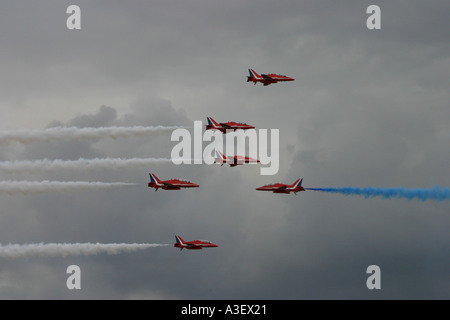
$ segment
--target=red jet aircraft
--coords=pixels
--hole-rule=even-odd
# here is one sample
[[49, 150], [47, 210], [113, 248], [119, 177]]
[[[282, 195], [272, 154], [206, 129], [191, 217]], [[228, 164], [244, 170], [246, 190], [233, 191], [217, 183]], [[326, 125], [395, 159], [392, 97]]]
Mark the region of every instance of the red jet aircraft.
[[257, 82], [261, 82], [265, 86], [269, 85], [273, 83], [288, 81], [294, 81], [295, 79], [284, 75], [274, 74], [262, 74], [260, 75], [257, 73], [252, 69], [248, 69], [249, 71], [250, 76], [247, 77], [247, 82], [251, 82], [252, 81], [256, 85]]
[[245, 130], [249, 129], [253, 129], [256, 127], [243, 123], [230, 122], [224, 123], [218, 123], [213, 119], [211, 117], [207, 117], [208, 125], [206, 125], [206, 130], [218, 130], [225, 134], [231, 131], [235, 131], [239, 129]]
[[183, 248], [185, 248], [189, 250], [201, 250], [202, 248], [217, 247], [218, 247], [218, 245], [206, 240], [202, 240], [184, 241], [180, 236], [176, 235], [175, 238], [176, 238], [176, 242], [173, 247], [177, 247], [180, 248], [180, 252]]
[[216, 163], [220, 163], [223, 167], [223, 164], [229, 164], [231, 168], [232, 167], [239, 165], [243, 165], [245, 163], [257, 163], [261, 162], [259, 160], [248, 157], [241, 156], [237, 155], [232, 157], [226, 156], [219, 151], [216, 150], [217, 159], [216, 157], [215, 162]]
[[290, 185], [279, 183], [274, 184], [270, 185], [266, 185], [258, 188], [256, 188], [256, 190], [261, 191], [271, 191], [275, 193], [284, 193], [288, 194], [293, 191], [296, 195], [296, 193], [301, 191], [305, 191], [305, 189], [301, 186], [303, 179], [304, 178], [296, 180], [292, 185]]
[[199, 185], [188, 181], [182, 180], [174, 179], [163, 181], [157, 178], [154, 174], [150, 173], [150, 182], [148, 183], [148, 187], [156, 188], [155, 189], [156, 192], [159, 188], [161, 188], [165, 190], [179, 190], [182, 188], [192, 188], [199, 187]]

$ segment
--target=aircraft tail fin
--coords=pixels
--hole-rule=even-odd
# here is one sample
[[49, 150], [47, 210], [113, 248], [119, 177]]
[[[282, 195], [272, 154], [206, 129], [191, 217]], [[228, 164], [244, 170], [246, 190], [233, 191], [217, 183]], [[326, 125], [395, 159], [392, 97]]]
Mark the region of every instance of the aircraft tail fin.
[[254, 76], [250, 68], [249, 70], [248, 68], [249, 74], [247, 81], [247, 82], [251, 81], [252, 78], [254, 78]]
[[217, 128], [221, 127], [219, 123], [218, 123], [211, 117], [207, 117], [208, 124], [213, 127], [216, 128]]
[[150, 181], [156, 184], [157, 185], [162, 185], [161, 181], [152, 173], [149, 173], [150, 179]]
[[294, 188], [301, 187], [303, 180], [303, 178], [296, 180], [291, 187]]
[[217, 160], [218, 158], [220, 162], [218, 162], [222, 164], [220, 165], [223, 166], [223, 164], [227, 162], [227, 157], [221, 152], [217, 150], [216, 149]]
[[227, 158], [223, 153], [217, 150], [216, 149], [216, 153], [219, 158], [223, 161], [225, 161]]
[[183, 240], [179, 235], [176, 235], [175, 238], [176, 238], [176, 242], [180, 244], [183, 244], [184, 241]]
[[176, 243], [180, 245], [180, 251], [182, 251], [184, 243], [184, 240], [178, 235], [175, 236], [176, 242]]
[[252, 69], [248, 69], [249, 71], [250, 77], [255, 78], [261, 78], [261, 76]]

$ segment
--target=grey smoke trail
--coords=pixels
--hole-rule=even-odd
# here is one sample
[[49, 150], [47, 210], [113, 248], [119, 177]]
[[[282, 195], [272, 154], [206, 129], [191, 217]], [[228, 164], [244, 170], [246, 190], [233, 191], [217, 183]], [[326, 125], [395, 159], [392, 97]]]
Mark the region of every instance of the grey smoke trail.
[[89, 139], [110, 138], [114, 139], [135, 136], [141, 136], [159, 132], [169, 131], [180, 128], [186, 128], [181, 126], [133, 126], [129, 127], [97, 127], [99, 128], [85, 127], [81, 128], [77, 127], [56, 127], [38, 130], [18, 130], [14, 131], [10, 130], [6, 131], [0, 131], [0, 144], [15, 142], [18, 142], [24, 144], [29, 144], [35, 142], [47, 142], [55, 140], [82, 140]]
[[139, 250], [143, 250], [155, 247], [168, 246], [168, 244], [164, 244], [132, 243], [134, 244], [118, 243], [103, 244], [101, 243], [59, 243], [36, 243], [34, 244], [14, 244], [0, 245], [0, 258], [9, 258], [9, 259], [33, 256], [48, 257], [55, 257], [60, 256], [64, 257], [69, 256], [83, 256], [96, 255], [101, 253], [114, 254], [118, 254], [124, 252], [131, 252]]
[[97, 168], [110, 169], [121, 169], [132, 166], [146, 166], [154, 164], [172, 163], [172, 159], [166, 158], [131, 158], [127, 159], [117, 158], [105, 158], [85, 159], [81, 158], [77, 160], [62, 160], [58, 159], [54, 160], [44, 159], [40, 160], [18, 161], [4, 161], [0, 162], [0, 170], [9, 173], [21, 172], [34, 173], [40, 173], [44, 171], [59, 170], [63, 169], [72, 170], [84, 170]]
[[40, 193], [60, 191], [68, 191], [77, 190], [88, 189], [103, 188], [101, 189], [116, 187], [133, 186], [137, 184], [131, 183], [113, 182], [109, 183], [103, 182], [96, 182], [74, 181], [49, 181], [45, 180], [43, 181], [0, 181], [0, 192], [7, 193], [11, 195], [18, 194]]

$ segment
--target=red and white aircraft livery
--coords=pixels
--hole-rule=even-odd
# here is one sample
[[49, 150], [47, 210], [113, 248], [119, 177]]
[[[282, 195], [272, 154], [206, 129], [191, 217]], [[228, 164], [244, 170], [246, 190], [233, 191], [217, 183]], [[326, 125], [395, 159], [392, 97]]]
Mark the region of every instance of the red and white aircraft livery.
[[260, 75], [257, 73], [252, 69], [248, 69], [249, 71], [250, 76], [247, 77], [247, 82], [252, 82], [256, 85], [257, 82], [261, 82], [265, 86], [269, 85], [273, 83], [289, 81], [294, 81], [295, 79], [284, 75], [274, 74], [262, 74]]
[[243, 165], [245, 163], [259, 163], [260, 161], [256, 159], [253, 158], [236, 155], [231, 157], [230, 156], [226, 156], [222, 153], [221, 152], [216, 150], [217, 159], [216, 157], [215, 162], [216, 163], [220, 163], [222, 167], [224, 163], [225, 164], [229, 164], [231, 168], [232, 167], [239, 165]]
[[200, 250], [203, 248], [218, 247], [218, 245], [206, 240], [202, 240], [184, 241], [180, 236], [176, 235], [175, 238], [176, 238], [176, 242], [173, 247], [177, 247], [180, 248], [180, 252], [183, 248], [185, 248], [189, 250]]
[[303, 179], [304, 178], [296, 180], [292, 185], [290, 185], [279, 183], [274, 184], [270, 185], [266, 185], [258, 188], [256, 188], [256, 190], [261, 191], [271, 191], [275, 193], [284, 193], [288, 194], [293, 191], [296, 195], [296, 193], [301, 191], [305, 191], [305, 189], [301, 186]]
[[245, 130], [249, 129], [253, 129], [256, 127], [243, 123], [229, 122], [223, 123], [219, 123], [210, 117], [207, 117], [208, 125], [206, 125], [206, 130], [218, 130], [226, 134], [226, 133], [231, 131], [235, 131], [239, 129]]
[[155, 189], [156, 192], [159, 188], [166, 190], [179, 190], [182, 188], [192, 188], [199, 187], [199, 185], [185, 180], [174, 179], [168, 180], [163, 181], [157, 178], [154, 174], [150, 173], [150, 182], [148, 183], [148, 187], [156, 188]]

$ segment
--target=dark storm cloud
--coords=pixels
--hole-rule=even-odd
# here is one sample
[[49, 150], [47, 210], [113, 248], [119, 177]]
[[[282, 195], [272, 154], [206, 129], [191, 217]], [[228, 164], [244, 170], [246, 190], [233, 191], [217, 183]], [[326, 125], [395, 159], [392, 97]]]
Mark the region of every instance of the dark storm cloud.
[[[235, 1], [231, 2], [177, 1], [81, 1], [82, 31], [65, 30], [66, 3], [17, 1], [3, 5], [0, 34], [6, 46], [0, 57], [5, 76], [1, 77], [2, 107], [12, 115], [24, 108], [46, 117], [48, 126], [65, 125], [88, 126], [187, 125], [211, 115], [221, 121], [244, 121], [262, 128], [280, 128], [280, 170], [276, 176], [259, 176], [259, 166], [238, 167], [194, 165], [163, 165], [142, 169], [55, 172], [32, 176], [36, 179], [120, 181], [142, 184], [132, 189], [25, 196], [2, 196], [0, 242], [143, 242], [172, 243], [175, 233], [187, 239], [204, 238], [219, 244], [218, 248], [196, 252], [179, 252], [174, 248], [156, 248], [146, 252], [75, 259], [34, 259], [7, 262], [0, 276], [0, 295], [5, 298], [113, 298], [186, 299], [437, 298], [448, 298], [448, 203], [373, 199], [308, 192], [291, 195], [264, 194], [254, 188], [273, 181], [289, 183], [302, 176], [306, 187], [348, 186], [419, 187], [448, 186], [448, 140], [449, 35], [448, 4], [437, 1], [396, 1], [377, 3], [381, 8], [381, 30], [366, 29], [368, 1]], [[0, 151], [2, 159], [70, 159], [104, 157], [168, 157], [173, 146], [169, 132], [147, 138], [39, 144], [24, 148], [12, 146]], [[154, 171], [161, 178], [182, 177], [200, 184], [201, 188], [173, 193], [147, 189], [148, 171]], [[244, 82], [249, 66], [261, 72], [281, 72], [297, 78], [295, 82], [264, 87]], [[83, 289], [75, 294], [65, 289], [65, 268], [70, 264], [79, 264], [83, 272]], [[381, 267], [382, 289], [377, 292], [366, 289], [366, 268], [373, 263]], [[53, 113], [67, 111], [64, 121]]]
[[[448, 71], [448, 34], [433, 42], [435, 32], [440, 35], [448, 22], [444, 19], [431, 21], [429, 13], [438, 9], [432, 6], [425, 8], [404, 3], [405, 14], [396, 19], [390, 19], [394, 13], [403, 10], [399, 2], [381, 5], [382, 13], [382, 31], [376, 36], [366, 30], [364, 35], [356, 33], [350, 42], [346, 37], [345, 44], [332, 46], [328, 54], [312, 61], [335, 62], [327, 72], [331, 77], [321, 74], [326, 92], [319, 95], [316, 89], [315, 108], [310, 108], [298, 129], [301, 144], [294, 164], [309, 176], [304, 183], [311, 186], [390, 186], [433, 187], [436, 183], [447, 186], [449, 178], [447, 170], [430, 164], [448, 157], [441, 150], [445, 143], [442, 134], [449, 115], [447, 111], [448, 93], [441, 85], [448, 82], [448, 77], [434, 71], [436, 63]], [[438, 231], [439, 237], [430, 240], [430, 231], [437, 225], [448, 225], [449, 219], [443, 212], [449, 211], [447, 202], [438, 204], [397, 201], [360, 200], [354, 197], [316, 195], [307, 193], [308, 200], [302, 201], [301, 210], [296, 200], [292, 202], [292, 218], [316, 231], [299, 233], [300, 246], [304, 243], [303, 251], [309, 254], [311, 268], [303, 268], [301, 274], [307, 274], [315, 280], [303, 297], [350, 298], [437, 298], [449, 295], [437, 282], [439, 278], [448, 284], [448, 276], [441, 266], [448, 266], [448, 260], [441, 254], [430, 254], [436, 246], [438, 252], [446, 250], [445, 232]], [[382, 291], [377, 296], [368, 290], [363, 282], [367, 275], [359, 273], [372, 263], [379, 264], [390, 292]], [[306, 287], [302, 279], [297, 279], [298, 288]], [[300, 261], [290, 266], [302, 266]]]

